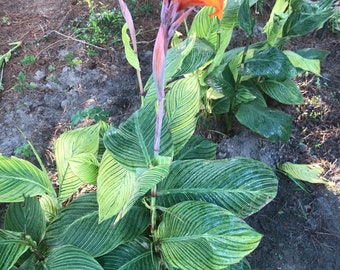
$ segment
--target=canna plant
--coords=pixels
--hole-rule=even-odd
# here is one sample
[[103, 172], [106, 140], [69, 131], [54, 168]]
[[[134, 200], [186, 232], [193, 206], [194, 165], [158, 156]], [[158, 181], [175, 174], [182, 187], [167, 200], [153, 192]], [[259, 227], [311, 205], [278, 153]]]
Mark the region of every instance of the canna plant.
[[[276, 108], [268, 107], [272, 103], [292, 105], [305, 103], [297, 85], [293, 80], [300, 72], [309, 72], [320, 76], [320, 61], [326, 58], [329, 52], [314, 48], [300, 49], [294, 51], [285, 49], [285, 44], [292, 38], [306, 34], [319, 28], [331, 17], [334, 12], [332, 8], [332, 0], [311, 1], [307, 0], [276, 0], [269, 20], [263, 29], [266, 39], [254, 43], [254, 29], [256, 21], [251, 14], [251, 6], [257, 1], [243, 0], [228, 0], [221, 20], [213, 19], [207, 16], [211, 11], [210, 7], [203, 8], [195, 17], [187, 34], [187, 38], [182, 41], [178, 38], [174, 39], [172, 43], [173, 47], [169, 50], [166, 63], [165, 81], [172, 83], [166, 86], [169, 90], [185, 77], [194, 76], [198, 78], [201, 98], [200, 102], [202, 114], [224, 115], [228, 131], [232, 126], [232, 121], [235, 119], [248, 128], [273, 142], [282, 141], [288, 141], [292, 128], [292, 121], [291, 116]], [[243, 31], [247, 37], [245, 47], [229, 48], [233, 32], [237, 27]], [[155, 84], [151, 76], [145, 87], [148, 93], [146, 100], [152, 102], [156, 94]]]
[[[156, 40], [153, 59], [153, 78], [154, 86], [142, 100], [141, 108], [117, 128], [100, 121], [94, 125], [69, 131], [60, 136], [55, 145], [55, 153], [59, 186], [56, 193], [44, 166], [34, 149], [40, 168], [20, 158], [0, 156], [0, 201], [10, 203], [5, 216], [4, 228], [0, 230], [0, 269], [143, 269], [251, 269], [244, 258], [258, 246], [261, 235], [244, 222], [244, 218], [256, 212], [273, 199], [277, 191], [277, 179], [270, 167], [256, 160], [241, 158], [215, 160], [216, 145], [208, 140], [194, 135], [203, 87], [202, 78], [207, 52], [211, 52], [211, 45], [196, 35], [168, 51], [168, 45], [177, 28], [189, 14], [194, 6], [212, 6], [215, 10], [210, 9], [203, 20], [224, 27], [228, 24], [227, 16], [235, 15], [237, 7], [231, 2], [225, 6], [221, 0], [163, 0], [161, 23]], [[96, 185], [96, 191], [81, 195], [65, 206], [65, 202], [84, 184]], [[124, 2], [119, 1], [131, 35], [131, 16]], [[174, 68], [181, 78], [168, 83]], [[136, 49], [128, 50], [133, 61], [137, 61]], [[220, 38], [221, 48], [226, 42]], [[223, 32], [217, 32], [216, 39]]]

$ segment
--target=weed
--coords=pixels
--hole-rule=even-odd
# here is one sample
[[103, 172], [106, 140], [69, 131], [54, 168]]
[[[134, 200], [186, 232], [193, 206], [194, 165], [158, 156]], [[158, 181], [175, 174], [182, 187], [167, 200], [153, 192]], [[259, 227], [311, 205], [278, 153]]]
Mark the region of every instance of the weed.
[[23, 66], [32, 64], [34, 63], [36, 59], [35, 56], [29, 55], [25, 55], [23, 59], [20, 60], [20, 64]]
[[48, 67], [48, 70], [51, 72], [55, 70], [55, 69], [54, 65], [50, 64]]
[[8, 17], [4, 16], [3, 18], [2, 16], [2, 23], [8, 25], [8, 26], [12, 24], [11, 23]]
[[28, 90], [36, 88], [36, 86], [34, 84], [30, 83], [27, 82], [27, 79], [25, 73], [24, 73], [21, 71], [20, 71], [16, 78], [17, 82], [16, 83], [12, 88], [13, 90], [23, 92], [27, 90]]
[[79, 123], [85, 120], [93, 119], [96, 122], [102, 121], [106, 122], [109, 114], [109, 112], [105, 110], [98, 106], [97, 107], [90, 106], [90, 107], [85, 109], [82, 111], [78, 111], [74, 114], [71, 117], [71, 126], [72, 128], [76, 126]]
[[82, 60], [77, 58], [75, 58], [74, 54], [70, 52], [69, 52], [65, 55], [64, 59], [65, 63], [66, 61], [68, 65], [72, 68], [73, 68], [82, 63]]
[[28, 143], [24, 143], [24, 144], [18, 147], [14, 150], [14, 154], [17, 156], [25, 158], [29, 158], [29, 157], [33, 156], [33, 152], [29, 144]]

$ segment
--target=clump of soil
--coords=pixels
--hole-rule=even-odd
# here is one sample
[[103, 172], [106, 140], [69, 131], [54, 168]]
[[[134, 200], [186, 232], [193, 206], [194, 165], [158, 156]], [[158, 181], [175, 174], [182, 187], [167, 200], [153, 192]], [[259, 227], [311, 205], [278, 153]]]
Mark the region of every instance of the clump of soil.
[[[27, 1], [19, 0], [14, 3], [8, 0], [2, 0], [0, 4], [0, 17], [6, 17], [10, 23], [0, 22], [0, 54], [5, 53], [10, 47], [8, 42], [23, 41], [20, 49], [14, 52], [10, 60], [5, 66], [3, 82], [5, 90], [0, 92], [0, 153], [6, 156], [13, 155], [15, 150], [25, 142], [19, 130], [23, 132], [38, 150], [52, 175], [54, 168], [53, 144], [58, 136], [64, 131], [70, 128], [71, 115], [90, 106], [99, 106], [104, 110], [109, 111], [109, 121], [117, 125], [129, 117], [139, 106], [140, 99], [135, 71], [126, 62], [121, 44], [104, 44], [95, 49], [97, 56], [89, 57], [87, 53], [88, 44], [78, 40], [72, 30], [72, 21], [87, 16], [88, 6], [82, 1]], [[292, 41], [289, 46], [294, 49], [313, 47], [330, 50], [330, 54], [322, 64], [322, 77], [302, 76], [297, 79], [305, 100], [305, 104], [297, 107], [285, 107], [295, 118], [295, 129], [288, 144], [274, 144], [243, 128], [236, 128], [233, 135], [217, 139], [218, 145], [217, 158], [227, 158], [235, 156], [241, 156], [259, 159], [275, 169], [276, 162], [319, 163], [325, 168], [324, 176], [336, 184], [332, 186], [307, 185], [308, 192], [302, 191], [290, 180], [281, 175], [278, 196], [258, 213], [248, 218], [247, 222], [264, 236], [259, 248], [247, 258], [256, 269], [298, 269], [334, 270], [340, 268], [340, 258], [336, 255], [340, 247], [339, 206], [340, 180], [339, 167], [340, 147], [339, 143], [340, 95], [339, 38], [334, 34], [327, 32], [322, 39], [312, 35]], [[159, 1], [149, 1], [151, 13], [138, 12], [138, 41], [146, 41], [139, 44], [140, 56], [144, 84], [151, 72], [151, 52], [159, 21]], [[27, 81], [35, 85], [35, 89], [21, 92], [10, 90], [17, 82], [16, 77], [21, 70], [26, 73]], [[37, 59], [34, 64], [22, 66], [19, 61], [26, 55], [34, 55]], [[80, 61], [74, 65], [64, 59], [69, 52]], [[0, 225], [4, 209], [0, 206]], [[111, 7], [111, 1], [102, 1]]]

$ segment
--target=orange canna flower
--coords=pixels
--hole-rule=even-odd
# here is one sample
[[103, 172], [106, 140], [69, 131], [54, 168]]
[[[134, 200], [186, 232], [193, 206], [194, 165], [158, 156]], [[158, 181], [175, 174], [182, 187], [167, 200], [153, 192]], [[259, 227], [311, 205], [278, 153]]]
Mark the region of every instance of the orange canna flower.
[[201, 6], [210, 6], [214, 7], [216, 11], [213, 13], [208, 15], [212, 17], [215, 16], [216, 16], [221, 20], [223, 16], [223, 14], [224, 0], [173, 0], [173, 2], [177, 2], [179, 5], [178, 10], [184, 10], [188, 8], [188, 7]]

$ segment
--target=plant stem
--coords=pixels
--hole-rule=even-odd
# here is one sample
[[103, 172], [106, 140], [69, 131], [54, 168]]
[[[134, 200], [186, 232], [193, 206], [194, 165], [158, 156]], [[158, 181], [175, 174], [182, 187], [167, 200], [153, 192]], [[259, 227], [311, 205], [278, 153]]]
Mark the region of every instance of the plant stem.
[[151, 191], [151, 201], [150, 205], [151, 223], [151, 231], [152, 237], [154, 234], [155, 229], [156, 231], [157, 214], [156, 207], [157, 187], [155, 186]]

